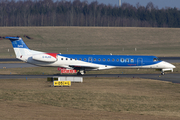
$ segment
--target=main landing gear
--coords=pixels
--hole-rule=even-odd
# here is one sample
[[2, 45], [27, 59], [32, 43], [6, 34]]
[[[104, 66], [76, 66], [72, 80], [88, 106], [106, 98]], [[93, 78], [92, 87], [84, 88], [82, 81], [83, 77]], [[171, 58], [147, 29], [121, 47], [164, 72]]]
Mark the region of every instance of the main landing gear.
[[79, 72], [77, 72], [78, 77], [79, 76], [81, 76], [83, 75]]
[[80, 76], [84, 75], [86, 72], [85, 70], [77, 70], [77, 75]]
[[165, 71], [164, 73], [162, 70], [161, 75], [165, 75]]

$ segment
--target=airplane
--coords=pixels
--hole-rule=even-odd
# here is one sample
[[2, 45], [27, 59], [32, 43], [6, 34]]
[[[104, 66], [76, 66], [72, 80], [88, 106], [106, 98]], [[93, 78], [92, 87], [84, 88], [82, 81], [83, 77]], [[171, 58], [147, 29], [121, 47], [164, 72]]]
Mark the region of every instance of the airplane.
[[99, 70], [103, 70], [115, 68], [127, 68], [146, 69], [153, 69], [160, 70], [162, 75], [169, 71], [173, 72], [173, 68], [177, 68], [175, 66], [167, 62], [163, 61], [161, 61], [158, 57], [154, 56], [136, 55], [89, 55], [71, 54], [51, 53], [42, 52], [29, 49], [22, 39], [21, 37], [5, 37], [5, 39], [9, 39], [11, 41], [16, 57], [16, 58], [28, 63], [39, 66], [43, 66], [50, 67], [48, 66], [55, 67], [60, 67], [70, 69], [77, 70], [77, 75], [82, 75], [86, 73], [86, 71]]

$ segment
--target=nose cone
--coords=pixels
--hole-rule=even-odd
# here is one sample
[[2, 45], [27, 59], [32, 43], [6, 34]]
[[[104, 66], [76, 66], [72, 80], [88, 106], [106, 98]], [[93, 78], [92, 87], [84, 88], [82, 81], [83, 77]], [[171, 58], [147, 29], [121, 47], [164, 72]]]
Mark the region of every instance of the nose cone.
[[161, 65], [163, 68], [175, 68], [177, 67], [167, 62], [163, 61], [162, 60]]

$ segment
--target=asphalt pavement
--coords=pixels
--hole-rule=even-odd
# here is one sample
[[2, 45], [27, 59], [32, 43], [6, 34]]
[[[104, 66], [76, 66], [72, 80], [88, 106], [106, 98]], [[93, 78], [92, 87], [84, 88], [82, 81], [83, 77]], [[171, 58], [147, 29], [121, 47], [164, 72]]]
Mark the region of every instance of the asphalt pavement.
[[38, 67], [36, 66], [31, 64], [25, 63], [0, 63], [0, 69], [7, 68], [19, 68], [32, 67]]
[[[157, 80], [170, 82], [175, 83], [179, 83], [180, 85], [180, 74], [174, 74], [168, 73], [170, 74], [166, 74], [162, 76], [163, 75], [155, 74], [86, 74], [81, 77], [87, 78], [88, 77], [94, 78], [103, 77], [105, 77], [122, 78], [139, 78], [148, 79]], [[80, 77], [76, 75], [0, 75], [0, 79], [16, 79], [21, 78], [27, 80], [30, 78], [44, 78], [56, 76], [62, 77], [65, 76]]]

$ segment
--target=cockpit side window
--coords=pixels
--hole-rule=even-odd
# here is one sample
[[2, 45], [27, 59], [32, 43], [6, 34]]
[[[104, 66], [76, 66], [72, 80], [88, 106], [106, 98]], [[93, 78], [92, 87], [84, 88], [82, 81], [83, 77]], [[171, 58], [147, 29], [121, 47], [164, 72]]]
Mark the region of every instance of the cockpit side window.
[[160, 59], [159, 58], [155, 58], [154, 57], [153, 62], [160, 61]]
[[153, 61], [154, 62], [158, 61], [157, 58], [154, 58]]

